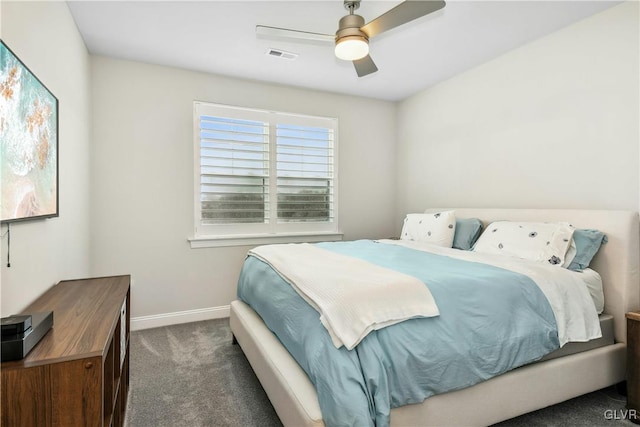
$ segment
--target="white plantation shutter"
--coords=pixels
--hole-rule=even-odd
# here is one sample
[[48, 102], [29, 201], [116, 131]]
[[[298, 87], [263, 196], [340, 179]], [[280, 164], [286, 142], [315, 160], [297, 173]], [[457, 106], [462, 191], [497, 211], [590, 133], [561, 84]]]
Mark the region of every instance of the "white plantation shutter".
[[203, 224], [256, 223], [268, 222], [269, 214], [268, 205], [269, 201], [268, 130], [268, 123], [202, 115], [200, 119], [201, 216]]
[[336, 119], [312, 117], [196, 102], [194, 112], [196, 155], [196, 236], [237, 235], [274, 235], [292, 233], [337, 232], [336, 209], [336, 179], [334, 166], [336, 145]]
[[333, 129], [325, 128], [284, 124], [277, 124], [277, 216], [279, 222], [331, 222], [333, 218], [333, 191], [334, 187], [333, 172], [333, 152], [334, 134]]

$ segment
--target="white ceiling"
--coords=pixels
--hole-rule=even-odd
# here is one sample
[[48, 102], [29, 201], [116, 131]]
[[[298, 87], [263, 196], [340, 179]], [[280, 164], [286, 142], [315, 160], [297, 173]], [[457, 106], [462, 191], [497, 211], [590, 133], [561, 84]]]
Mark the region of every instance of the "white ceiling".
[[[331, 34], [336, 32], [338, 19], [347, 13], [341, 0], [319, 1], [235, 1], [69, 1], [69, 7], [89, 51], [94, 54], [268, 82], [395, 101], [403, 99], [423, 89], [487, 61], [515, 48], [619, 3], [615, 1], [448, 1], [444, 9], [413, 21], [371, 39], [370, 53], [379, 68], [378, 72], [362, 78], [357, 77], [352, 64], [335, 58], [332, 45], [308, 43], [256, 37], [254, 26], [258, 24]], [[357, 12], [368, 22], [401, 2], [363, 0]], [[296, 60], [279, 59], [265, 54], [270, 47], [300, 54]]]

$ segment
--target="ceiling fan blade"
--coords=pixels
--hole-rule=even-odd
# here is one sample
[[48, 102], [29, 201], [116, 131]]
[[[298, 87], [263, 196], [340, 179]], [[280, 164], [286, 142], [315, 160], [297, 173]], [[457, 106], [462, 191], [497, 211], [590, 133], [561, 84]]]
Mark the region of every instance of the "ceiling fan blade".
[[267, 26], [260, 25], [256, 25], [256, 34], [260, 36], [274, 37], [289, 38], [315, 41], [335, 43], [335, 36], [325, 34], [301, 31]]
[[401, 3], [362, 27], [361, 30], [366, 33], [369, 37], [373, 37], [381, 33], [409, 22], [413, 20], [441, 9], [446, 5], [445, 1], [439, 0], [434, 1], [430, 0], [425, 1], [421, 0], [412, 1], [408, 0]]
[[358, 60], [354, 60], [353, 63], [357, 73], [358, 77], [362, 77], [376, 72], [378, 69], [371, 57], [368, 55]]

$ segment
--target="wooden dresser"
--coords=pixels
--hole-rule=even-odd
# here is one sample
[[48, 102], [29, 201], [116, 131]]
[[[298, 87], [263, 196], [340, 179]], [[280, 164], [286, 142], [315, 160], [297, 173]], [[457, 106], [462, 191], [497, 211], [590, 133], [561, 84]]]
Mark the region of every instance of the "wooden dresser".
[[130, 275], [63, 281], [54, 286], [23, 311], [27, 313], [53, 311], [53, 327], [23, 360], [2, 363], [0, 372], [1, 380], [1, 423], [2, 427], [17, 426], [106, 426], [119, 427], [123, 425], [129, 384], [130, 282]]

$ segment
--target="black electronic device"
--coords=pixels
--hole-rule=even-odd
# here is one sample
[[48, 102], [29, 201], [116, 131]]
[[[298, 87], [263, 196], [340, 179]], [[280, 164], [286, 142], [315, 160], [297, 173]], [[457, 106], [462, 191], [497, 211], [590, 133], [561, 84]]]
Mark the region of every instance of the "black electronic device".
[[[2, 319], [2, 326], [0, 346], [1, 348], [1, 362], [23, 359], [53, 326], [53, 311], [48, 312], [36, 313], [29, 315], [12, 316]], [[11, 319], [6, 321], [7, 331], [15, 331], [23, 327], [23, 331], [18, 333], [5, 333], [5, 319]], [[26, 322], [24, 318], [29, 318], [30, 328], [25, 328]], [[23, 318], [22, 321], [16, 318]]]
[[11, 315], [13, 316], [5, 317], [0, 319], [1, 335], [3, 336], [16, 335], [24, 332], [31, 328], [32, 320], [32, 315]]

